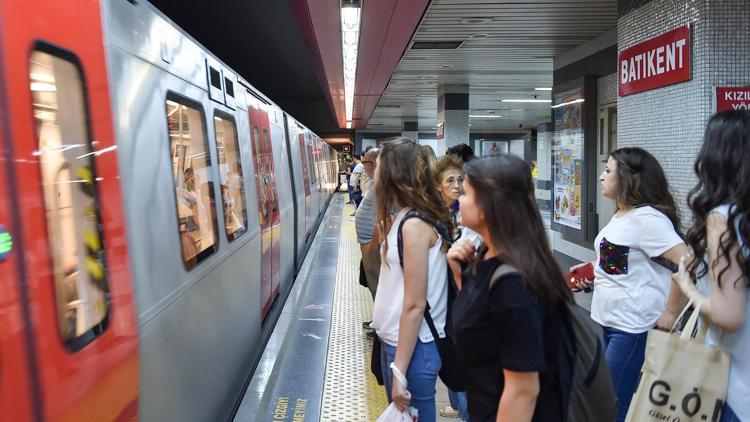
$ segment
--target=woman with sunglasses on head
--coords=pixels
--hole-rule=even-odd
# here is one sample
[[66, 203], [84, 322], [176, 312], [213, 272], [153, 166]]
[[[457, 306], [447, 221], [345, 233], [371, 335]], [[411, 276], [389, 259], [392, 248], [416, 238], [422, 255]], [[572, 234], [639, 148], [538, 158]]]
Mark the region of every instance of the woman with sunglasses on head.
[[[616, 203], [617, 210], [611, 220], [599, 233], [594, 244], [599, 261], [594, 263], [594, 290], [591, 306], [591, 318], [604, 327], [607, 364], [611, 374], [618, 400], [617, 422], [624, 421], [637, 384], [644, 357], [648, 331], [656, 326], [662, 329], [670, 329], [681, 309], [680, 290], [671, 288], [671, 275], [680, 257], [688, 250], [680, 234], [680, 224], [675, 203], [661, 166], [651, 154], [640, 148], [622, 148], [612, 152], [600, 177], [602, 195]], [[581, 288], [590, 286], [592, 281], [585, 281], [580, 284]], [[570, 269], [574, 270], [586, 264], [582, 264]]]
[[[688, 202], [693, 213], [693, 224], [687, 235], [688, 242], [693, 252], [680, 260], [680, 270], [673, 277], [683, 293], [698, 305], [701, 316], [709, 325], [706, 343], [719, 346], [731, 355], [727, 398], [720, 421], [725, 422], [750, 421], [750, 324], [747, 320], [750, 309], [748, 294], [750, 290], [750, 249], [746, 243], [750, 236], [750, 137], [750, 111], [729, 111], [716, 114], [708, 123], [702, 148], [694, 166], [699, 183], [690, 193]], [[699, 278], [697, 289], [691, 280]]]
[[[378, 157], [375, 176], [377, 200], [377, 227], [380, 238], [384, 240], [381, 250], [381, 266], [371, 325], [375, 330], [381, 345], [381, 365], [387, 396], [402, 412], [410, 406], [418, 409], [420, 421], [432, 422], [436, 419], [435, 388], [441, 361], [434, 336], [425, 320], [425, 309], [428, 309], [439, 337], [444, 338], [447, 312], [447, 264], [445, 255], [450, 241], [439, 234], [436, 226], [444, 227], [447, 233], [452, 233], [454, 225], [433, 182], [430, 152], [412, 140], [399, 139], [385, 144]], [[403, 262], [400, 258], [398, 247], [399, 227], [406, 214], [413, 210], [418, 211], [423, 218], [410, 218], [405, 220], [400, 233], [403, 243]], [[393, 374], [390, 367], [391, 363], [407, 378], [408, 391]]]
[[[472, 420], [525, 421], [553, 422], [565, 420], [568, 399], [565, 386], [570, 386], [571, 357], [564, 353], [566, 305], [573, 299], [549, 247], [546, 231], [537, 208], [530, 166], [518, 157], [501, 154], [475, 159], [465, 165], [464, 193], [459, 200], [463, 224], [479, 233], [484, 241], [478, 252], [471, 241], [458, 241], [448, 252], [449, 266], [454, 278], [463, 285], [453, 307], [453, 332], [460, 364], [467, 387], [469, 413]], [[512, 266], [518, 273], [492, 279], [496, 271], [503, 263]], [[462, 266], [469, 264], [469, 268], [462, 272]]]

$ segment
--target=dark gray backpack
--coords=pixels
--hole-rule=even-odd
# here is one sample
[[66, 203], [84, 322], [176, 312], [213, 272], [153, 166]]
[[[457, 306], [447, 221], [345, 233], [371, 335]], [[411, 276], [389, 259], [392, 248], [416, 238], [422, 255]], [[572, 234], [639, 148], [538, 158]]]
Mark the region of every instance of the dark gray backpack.
[[[573, 303], [569, 303], [565, 313], [567, 317], [565, 322], [568, 332], [564, 337], [564, 352], [573, 357], [572, 380], [570, 384], [561, 383], [564, 389], [569, 389], [564, 396], [570, 396], [567, 405], [567, 422], [605, 422], [614, 421], [617, 413], [617, 400], [604, 354], [603, 337], [603, 329], [591, 319], [588, 311]], [[490, 289], [502, 278], [511, 275], [522, 276], [515, 268], [509, 265], [503, 264], [496, 269], [491, 279]]]

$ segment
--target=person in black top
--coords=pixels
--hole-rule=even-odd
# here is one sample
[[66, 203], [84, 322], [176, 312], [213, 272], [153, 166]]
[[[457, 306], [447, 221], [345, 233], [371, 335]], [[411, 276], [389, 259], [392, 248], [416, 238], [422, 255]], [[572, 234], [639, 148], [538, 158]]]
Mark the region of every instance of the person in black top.
[[[564, 348], [566, 302], [572, 301], [572, 296], [551, 253], [543, 223], [537, 209], [530, 169], [527, 163], [514, 156], [501, 154], [475, 159], [465, 165], [464, 193], [459, 200], [463, 224], [479, 233], [485, 241], [477, 251], [471, 242], [459, 242], [450, 249], [447, 256], [451, 271], [460, 291], [452, 307], [453, 328], [460, 366], [466, 381], [471, 421], [563, 421], [567, 412], [573, 361]], [[513, 266], [523, 276], [507, 275], [491, 283], [493, 273], [503, 263]]]

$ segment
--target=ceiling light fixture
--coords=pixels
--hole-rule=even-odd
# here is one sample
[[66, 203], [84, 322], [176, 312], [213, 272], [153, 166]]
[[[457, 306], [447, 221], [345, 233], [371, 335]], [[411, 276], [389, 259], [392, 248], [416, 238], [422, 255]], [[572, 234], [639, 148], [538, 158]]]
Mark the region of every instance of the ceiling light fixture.
[[584, 99], [578, 99], [566, 102], [565, 102], [551, 106], [551, 108], [557, 108], [568, 105], [579, 103], [581, 103], [585, 101]]
[[534, 89], [537, 91], [552, 91], [552, 88], [550, 87], [538, 87]]
[[487, 118], [485, 119], [494, 118], [500, 118], [503, 116], [497, 115], [469, 115], [470, 118]]
[[503, 99], [502, 102], [507, 103], [549, 103], [553, 102], [551, 100], [533, 99]]
[[347, 129], [351, 129], [353, 116], [353, 106], [357, 61], [360, 26], [360, 13], [361, 11], [359, 3], [342, 3], [341, 8], [342, 53], [343, 61], [344, 84], [346, 123]]

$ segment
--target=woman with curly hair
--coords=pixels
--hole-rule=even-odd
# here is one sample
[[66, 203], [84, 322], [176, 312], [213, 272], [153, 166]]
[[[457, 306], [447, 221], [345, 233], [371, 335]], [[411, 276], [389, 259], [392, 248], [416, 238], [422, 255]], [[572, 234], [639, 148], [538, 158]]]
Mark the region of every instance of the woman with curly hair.
[[[447, 263], [445, 255], [450, 241], [442, 237], [435, 228], [443, 226], [448, 234], [453, 232], [453, 222], [433, 182], [430, 153], [412, 140], [400, 139], [385, 144], [377, 158], [376, 182], [378, 231], [383, 243], [381, 249], [381, 266], [371, 325], [375, 330], [381, 345], [381, 364], [387, 397], [402, 411], [410, 406], [419, 410], [419, 421], [436, 421], [435, 388], [441, 361], [434, 336], [425, 320], [425, 309], [428, 309], [439, 337], [444, 338], [447, 312]], [[406, 376], [409, 391], [391, 374], [390, 363]], [[399, 230], [402, 220], [403, 260], [399, 257], [398, 244]], [[405, 215], [414, 209], [422, 216], [404, 220]]]
[[[594, 290], [591, 306], [591, 318], [604, 327], [607, 364], [610, 370], [618, 400], [617, 422], [624, 421], [643, 365], [648, 331], [656, 326], [669, 330], [681, 308], [679, 289], [671, 288], [671, 270], [687, 250], [680, 233], [680, 223], [676, 206], [663, 170], [656, 158], [642, 148], [630, 147], [613, 151], [600, 178], [602, 194], [616, 203], [617, 211], [610, 221], [597, 235], [594, 245], [598, 258], [594, 263]], [[587, 287], [588, 281], [579, 287]]]
[[[750, 249], [746, 243], [750, 236], [750, 144], [750, 111], [729, 111], [716, 114], [708, 122], [703, 145], [694, 167], [699, 180], [689, 196], [689, 204], [693, 214], [693, 225], [686, 236], [693, 252], [680, 260], [680, 270], [672, 277], [684, 293], [695, 302], [704, 321], [709, 324], [707, 343], [717, 344], [731, 355], [727, 400], [722, 413], [720, 422], [750, 421], [750, 324], [745, 320], [750, 312], [748, 297], [750, 283]], [[699, 279], [697, 289], [691, 280]]]

